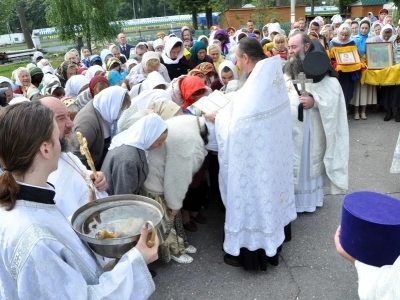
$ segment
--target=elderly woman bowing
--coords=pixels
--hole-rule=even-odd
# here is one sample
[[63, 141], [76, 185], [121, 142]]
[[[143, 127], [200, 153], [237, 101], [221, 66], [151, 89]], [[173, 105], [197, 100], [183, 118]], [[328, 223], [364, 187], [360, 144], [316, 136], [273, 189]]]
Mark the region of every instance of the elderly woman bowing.
[[138, 194], [148, 174], [148, 152], [153, 149], [160, 148], [165, 141], [168, 133], [166, 124], [161, 117], [153, 113], [142, 118], [132, 125], [126, 130], [120, 133], [113, 138], [111, 145], [103, 163], [102, 170], [108, 179], [108, 184], [107, 191], [110, 195], [129, 194]]
[[[105, 89], [95, 96], [93, 100], [88, 103], [77, 115], [74, 121], [75, 125], [74, 132], [80, 132], [86, 138], [88, 147], [95, 165], [96, 169], [100, 169], [103, 163], [112, 139], [117, 134], [117, 122], [122, 112], [130, 106], [131, 101], [126, 89], [118, 86], [114, 86]], [[84, 165], [88, 166], [86, 159], [80, 152], [80, 148], [78, 143], [75, 143], [75, 145], [73, 153], [79, 157]]]

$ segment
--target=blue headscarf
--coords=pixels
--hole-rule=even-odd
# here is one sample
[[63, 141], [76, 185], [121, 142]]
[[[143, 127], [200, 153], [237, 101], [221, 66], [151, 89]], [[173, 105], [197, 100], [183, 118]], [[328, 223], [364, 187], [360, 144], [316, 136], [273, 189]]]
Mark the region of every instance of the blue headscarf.
[[[366, 42], [369, 36], [371, 25], [370, 21], [367, 19], [363, 19], [359, 24], [358, 33], [357, 37], [354, 38], [354, 39], [360, 55], [361, 57], [365, 55], [366, 51]], [[367, 24], [369, 27], [369, 28], [366, 34], [362, 34], [361, 31], [361, 27], [363, 24]]]
[[125, 79], [126, 75], [125, 73], [119, 73], [119, 72], [115, 70], [112, 70], [107, 72], [107, 76], [106, 76], [109, 82], [110, 87], [111, 86], [114, 86], [121, 81], [123, 81]]
[[110, 56], [114, 57], [113, 56], [112, 52], [107, 49], [103, 49], [100, 54], [101, 59], [104, 65], [106, 57], [110, 55]]

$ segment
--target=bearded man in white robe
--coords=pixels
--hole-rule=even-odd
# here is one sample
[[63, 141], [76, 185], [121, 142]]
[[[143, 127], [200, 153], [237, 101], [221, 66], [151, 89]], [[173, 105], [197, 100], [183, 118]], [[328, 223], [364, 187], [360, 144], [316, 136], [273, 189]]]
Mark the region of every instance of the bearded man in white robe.
[[226, 208], [224, 249], [225, 253], [224, 262], [233, 266], [242, 267], [246, 270], [266, 270], [268, 262], [273, 265], [277, 265], [279, 260], [278, 254], [284, 241], [291, 239], [290, 224], [296, 217], [293, 188], [293, 179], [291, 125], [290, 106], [282, 72], [280, 57], [266, 59], [260, 43], [255, 38], [242, 38], [235, 51], [238, 65], [241, 71], [240, 85], [244, 85], [237, 91], [227, 94], [231, 101], [216, 116], [216, 133], [218, 145], [218, 156], [220, 168], [219, 181], [222, 199]]
[[73, 123], [69, 117], [69, 113], [65, 105], [59, 99], [52, 97], [44, 97], [39, 101], [53, 111], [60, 133], [61, 153], [58, 164], [58, 169], [49, 175], [48, 181], [55, 186], [56, 194], [54, 199], [57, 206], [66, 218], [70, 218], [77, 209], [86, 204], [95, 198], [101, 198], [109, 196], [105, 191], [107, 184], [106, 179], [103, 172], [97, 172], [97, 179], [94, 178], [94, 174], [83, 165], [79, 158], [69, 151], [70, 145], [69, 139], [71, 138], [72, 134]]
[[[288, 44], [289, 48], [289, 58], [284, 68], [286, 84], [290, 99], [293, 125], [293, 159], [296, 206], [297, 212], [312, 212], [323, 205], [324, 191], [324, 186], [329, 187], [329, 193], [334, 194], [342, 193], [348, 189], [349, 136], [346, 106], [342, 90], [325, 50], [318, 42], [312, 42], [306, 34], [299, 32], [290, 37]], [[299, 72], [305, 72], [308, 78], [313, 77], [307, 73], [314, 75], [313, 83], [305, 83], [305, 94], [300, 93], [301, 88], [299, 84], [293, 84], [293, 80], [298, 78]], [[299, 108], [299, 104], [303, 104], [303, 120], [299, 122]]]

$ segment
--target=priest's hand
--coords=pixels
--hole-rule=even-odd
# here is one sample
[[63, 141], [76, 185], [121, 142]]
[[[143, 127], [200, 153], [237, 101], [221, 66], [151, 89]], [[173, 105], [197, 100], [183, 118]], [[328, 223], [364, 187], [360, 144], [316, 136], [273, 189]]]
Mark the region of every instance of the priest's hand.
[[299, 97], [300, 103], [303, 104], [303, 108], [306, 109], [311, 109], [314, 105], [315, 100], [314, 99], [312, 96], [304, 95], [303, 95]]
[[[148, 236], [150, 231], [145, 227], [147, 226], [142, 226], [141, 230], [141, 234], [137, 244], [136, 243], [136, 248], [142, 255], [147, 265], [153, 262], [158, 259], [158, 254], [159, 240], [157, 234], [155, 238], [155, 243], [153, 247], [151, 248], [150, 249], [147, 245]], [[153, 230], [155, 230], [154, 227]]]
[[214, 112], [207, 113], [203, 116], [206, 118], [210, 121], [210, 122], [215, 123], [216, 116], [218, 112], [216, 111], [212, 111]]
[[102, 192], [106, 190], [107, 184], [107, 182], [105, 176], [103, 172], [98, 171], [97, 174], [97, 179], [95, 179], [93, 172], [90, 176], [90, 177], [98, 191]]
[[339, 226], [336, 232], [334, 239], [337, 252], [344, 258], [348, 260], [353, 264], [355, 264], [355, 259], [346, 252], [342, 247], [340, 242], [340, 238], [341, 226]]

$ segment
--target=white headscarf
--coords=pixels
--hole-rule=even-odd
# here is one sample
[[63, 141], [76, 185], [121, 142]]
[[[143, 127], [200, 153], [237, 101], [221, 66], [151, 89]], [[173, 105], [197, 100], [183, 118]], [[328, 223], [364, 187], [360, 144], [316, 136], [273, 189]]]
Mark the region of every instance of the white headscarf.
[[29, 102], [31, 101], [27, 98], [22, 96], [20, 97], [16, 97], [11, 100], [11, 101], [7, 104], [12, 105], [18, 104], [24, 102]]
[[[338, 44], [343, 45], [347, 44], [353, 41], [351, 38], [351, 26], [346, 23], [342, 23], [338, 29], [337, 31], [337, 35], [336, 37], [332, 39], [332, 41]], [[346, 29], [347, 27], [348, 32], [349, 30], [349, 35], [347, 40], [343, 42], [344, 41], [341, 41], [339, 36], [345, 27]]]
[[15, 82], [17, 84], [15, 85], [22, 86], [22, 84], [19, 79], [19, 75], [23, 72], [27, 72], [30, 77], [30, 75], [29, 70], [26, 68], [20, 67], [14, 71], [13, 70], [13, 74], [16, 74], [13, 77], [15, 78]]
[[93, 98], [93, 105], [98, 112], [99, 112], [103, 119], [108, 125], [110, 132], [111, 139], [113, 138], [117, 131], [117, 123], [120, 113], [123, 101], [127, 92], [127, 90], [119, 86], [112, 86], [103, 90]]
[[222, 82], [222, 70], [226, 67], [227, 67], [232, 70], [234, 76], [234, 80], [237, 80], [238, 78], [238, 74], [236, 66], [229, 60], [224, 60], [220, 65], [218, 69], [218, 73], [221, 84]]
[[43, 70], [44, 67], [46, 66], [50, 66], [52, 67], [50, 62], [46, 59], [42, 58], [44, 59], [42, 59], [37, 63], [37, 67], [38, 67]]
[[156, 59], [159, 63], [160, 61], [160, 59], [159, 54], [153, 51], [149, 51], [145, 53], [144, 53], [142, 57], [141, 63], [137, 64], [136, 66], [132, 68], [129, 74], [129, 76], [133, 76], [135, 74], [142, 74], [146, 77], [148, 74], [146, 70], [146, 66], [150, 59]]
[[[183, 57], [184, 53], [184, 48], [183, 43], [180, 38], [174, 37], [169, 37], [165, 44], [165, 47], [161, 55], [162, 58], [164, 63], [169, 64], [178, 64], [181, 58]], [[176, 59], [171, 59], [170, 57], [170, 53], [172, 49], [179, 41], [181, 44], [181, 50], [179, 54]]]
[[153, 43], [153, 47], [155, 52], [157, 50], [155, 49], [159, 46], [164, 46], [165, 44], [163, 40], [161, 39], [156, 39]]
[[138, 110], [148, 109], [151, 108], [150, 105], [153, 101], [160, 99], [167, 99], [172, 101], [171, 94], [164, 90], [157, 89], [153, 90], [146, 90], [142, 92], [136, 97], [132, 99], [132, 102], [135, 102], [137, 106]]
[[[395, 35], [396, 34], [395, 30], [394, 30], [392, 25], [388, 24], [385, 25], [381, 28], [380, 37], [383, 42], [388, 42], [386, 41], [384, 40], [383, 35], [384, 31], [390, 29], [392, 31], [392, 35], [391, 37]], [[389, 37], [389, 40], [388, 41], [391, 39]]]
[[79, 94], [80, 91], [84, 86], [89, 84], [90, 80], [86, 77], [83, 75], [74, 75], [66, 82], [65, 91], [65, 96], [68, 97], [76, 98]]
[[103, 67], [102, 67], [98, 65], [96, 65], [89, 67], [89, 68], [86, 73], [85, 75], [90, 81], [95, 75], [95, 73], [99, 71], [104, 72], [104, 71]]
[[49, 74], [54, 74], [55, 72], [54, 68], [51, 67], [53, 66], [47, 65], [43, 67], [42, 70], [44, 74], [51, 73]]
[[39, 51], [35, 51], [32, 58], [33, 63], [36, 65], [36, 61], [38, 57], [40, 57], [44, 58], [44, 54], [43, 53]]
[[165, 81], [164, 77], [158, 72], [156, 71], [152, 71], [154, 72], [149, 73], [146, 79], [146, 80], [143, 81], [143, 89], [147, 90], [152, 89], [159, 85], [165, 85], [165, 90], [169, 85], [169, 83]]
[[140, 149], [144, 151], [147, 158], [148, 154], [148, 150], [155, 141], [164, 133], [167, 128], [167, 124], [158, 114], [152, 113], [140, 119], [126, 130], [116, 135], [112, 140], [109, 150], [116, 148], [123, 145], [128, 145]]
[[0, 76], [0, 83], [6, 82], [10, 84], [11, 86], [11, 88], [13, 88], [13, 84], [11, 80], [8, 78], [4, 76]]
[[278, 23], [271, 23], [268, 28], [269, 37], [268, 35], [268, 37], [272, 42], [273, 38], [272, 39], [271, 34], [275, 32], [275, 34], [281, 34], [281, 29], [282, 31], [280, 24]]
[[340, 14], [335, 14], [337, 15], [332, 16], [331, 20], [333, 25], [339, 23], [343, 23], [343, 20]]

